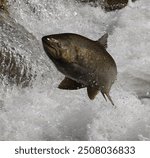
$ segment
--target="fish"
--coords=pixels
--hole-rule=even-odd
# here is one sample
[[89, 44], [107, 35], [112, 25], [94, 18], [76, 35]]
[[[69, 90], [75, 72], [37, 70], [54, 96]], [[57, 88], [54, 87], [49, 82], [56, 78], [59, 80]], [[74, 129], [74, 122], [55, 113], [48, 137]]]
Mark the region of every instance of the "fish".
[[59, 34], [55, 34], [49, 35], [42, 37], [42, 41], [43, 47], [47, 55], [54, 64], [56, 66], [57, 70], [64, 74], [65, 78], [61, 82], [58, 87], [59, 89], [70, 90], [77, 90], [83, 88], [87, 88], [87, 92], [89, 99], [93, 100], [100, 91], [107, 102], [106, 96], [114, 106], [114, 103], [109, 94], [112, 85], [117, 78], [117, 67], [115, 62], [111, 55], [106, 50], [107, 46], [107, 42], [108, 34], [106, 33], [99, 39], [95, 41], [81, 35], [73, 33], [61, 33]]

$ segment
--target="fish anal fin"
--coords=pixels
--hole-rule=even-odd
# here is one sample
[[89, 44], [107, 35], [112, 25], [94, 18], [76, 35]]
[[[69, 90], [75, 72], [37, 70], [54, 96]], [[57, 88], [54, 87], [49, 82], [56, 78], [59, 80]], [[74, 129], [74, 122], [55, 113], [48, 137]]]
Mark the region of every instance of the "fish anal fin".
[[105, 92], [101, 91], [101, 92], [107, 102], [106, 97], [107, 95], [107, 97], [113, 106], [114, 106], [114, 104], [113, 99], [112, 101], [110, 94], [109, 96], [109, 92]]
[[65, 77], [64, 80], [62, 80], [58, 87], [60, 89], [72, 90], [76, 90], [81, 88], [85, 88], [84, 87], [82, 84], [78, 83], [75, 81], [69, 78]]
[[99, 91], [99, 87], [87, 87], [88, 98], [89, 97], [92, 101], [98, 93]]
[[107, 95], [107, 97], [113, 106], [114, 106], [114, 103], [111, 98], [109, 94], [109, 92], [105, 92], [101, 91], [102, 94], [105, 100], [107, 101], [106, 97]]
[[105, 92], [104, 94], [101, 90], [101, 92], [103, 96], [107, 103], [107, 100], [105, 94]]
[[107, 48], [107, 45], [108, 33], [105, 33], [98, 41], [100, 44], [104, 46], [104, 48]]
[[106, 93], [106, 95], [109, 100], [114, 107], [114, 103], [109, 94], [110, 93]]

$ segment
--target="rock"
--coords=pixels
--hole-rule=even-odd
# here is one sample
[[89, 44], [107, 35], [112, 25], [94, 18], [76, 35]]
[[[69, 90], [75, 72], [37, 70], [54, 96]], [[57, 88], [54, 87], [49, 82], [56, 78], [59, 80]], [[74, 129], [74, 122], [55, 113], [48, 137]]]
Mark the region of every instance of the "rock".
[[0, 77], [1, 81], [5, 84], [9, 84], [8, 83], [12, 85], [13, 84], [17, 84], [15, 85], [23, 87], [30, 86], [32, 82], [32, 80], [36, 77], [35, 73], [33, 76], [31, 68], [32, 70], [31, 64], [27, 64], [26, 61], [25, 57], [23, 57], [19, 54], [13, 53], [15, 52], [8, 51], [8, 49], [4, 49], [0, 51]]
[[105, 0], [104, 3], [104, 9], [107, 11], [111, 11], [124, 8], [128, 3], [128, 0]]
[[6, 10], [6, 7], [7, 9], [6, 4], [6, 0], [0, 0], [0, 11], [3, 10], [7, 11]]
[[2, 83], [13, 85], [11, 84], [15, 84], [22, 87], [31, 86], [36, 77], [38, 72], [39, 75], [42, 75], [42, 66], [46, 63], [44, 62], [43, 61], [42, 50], [39, 43], [37, 39], [22, 26], [9, 17], [7, 14], [0, 12], [0, 33], [1, 31], [0, 38], [0, 78]]
[[[82, 4], [89, 3], [91, 5], [96, 7], [100, 5], [104, 10], [108, 12], [109, 11], [113, 11], [115, 10], [124, 8], [128, 3], [128, 0], [75, 0], [78, 2], [84, 3]], [[134, 2], [137, 0], [132, 0], [132, 2]]]

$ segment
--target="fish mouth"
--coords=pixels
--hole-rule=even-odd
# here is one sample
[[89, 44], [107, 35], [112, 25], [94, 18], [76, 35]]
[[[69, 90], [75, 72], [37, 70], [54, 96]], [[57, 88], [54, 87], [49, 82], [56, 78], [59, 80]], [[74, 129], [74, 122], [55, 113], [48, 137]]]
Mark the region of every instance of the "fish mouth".
[[56, 47], [56, 46], [53, 45], [56, 43], [51, 42], [51, 41], [50, 37], [48, 41], [48, 39], [45, 35], [42, 39], [43, 46], [45, 51], [48, 56], [50, 55], [54, 57], [54, 58], [58, 58], [59, 56], [59, 51]]
[[45, 35], [42, 39], [43, 46], [46, 47], [50, 47], [54, 49], [55, 49], [54, 46], [53, 47], [51, 43]]
[[42, 38], [42, 42], [45, 43], [47, 42], [47, 37], [45, 36], [43, 37]]

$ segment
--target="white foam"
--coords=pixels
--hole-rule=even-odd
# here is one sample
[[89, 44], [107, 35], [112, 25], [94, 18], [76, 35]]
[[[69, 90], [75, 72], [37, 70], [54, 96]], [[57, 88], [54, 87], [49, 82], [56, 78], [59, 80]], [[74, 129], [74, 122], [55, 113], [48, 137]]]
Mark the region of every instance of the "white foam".
[[0, 94], [1, 98], [0, 105], [0, 140], [150, 140], [149, 130], [150, 124], [150, 102], [148, 99], [144, 100], [140, 100], [137, 95], [149, 93], [150, 59], [149, 51], [150, 49], [150, 33], [149, 20], [150, 16], [149, 5], [149, 0], [144, 0], [138, 1], [127, 7], [119, 11], [106, 13], [99, 7], [95, 8], [88, 5], [82, 6], [71, 1], [56, 0], [50, 1], [30, 0], [27, 2], [23, 0], [19, 1], [9, 1], [10, 5], [9, 13], [19, 23], [24, 26], [27, 30], [36, 36], [41, 44], [41, 37], [45, 35], [67, 32], [72, 32], [81, 34], [96, 40], [107, 31], [110, 33], [108, 40], [108, 51], [113, 56], [117, 63], [118, 69], [118, 79], [111, 89], [111, 95], [114, 102], [117, 107], [116, 109], [99, 94], [94, 101], [90, 101], [87, 96], [85, 89], [76, 91], [65, 91], [57, 89], [57, 86], [64, 77], [52, 66], [49, 72], [52, 78], [48, 74], [43, 76], [44, 80], [41, 85], [41, 78], [35, 82], [34, 87], [21, 90], [17, 88], [11, 89], [10, 88], [2, 89]]

